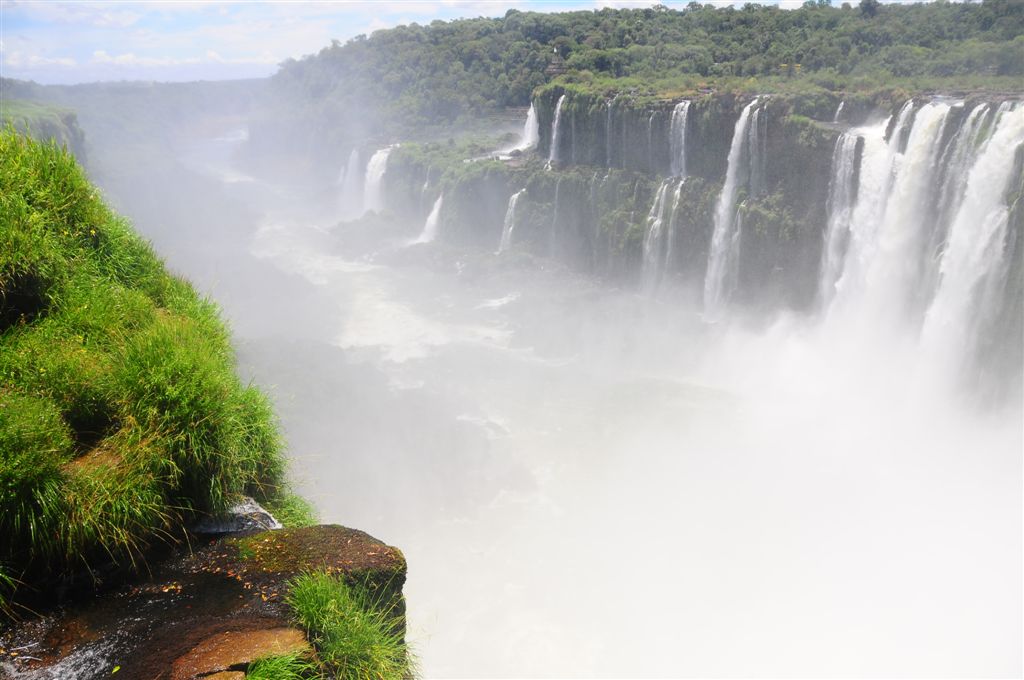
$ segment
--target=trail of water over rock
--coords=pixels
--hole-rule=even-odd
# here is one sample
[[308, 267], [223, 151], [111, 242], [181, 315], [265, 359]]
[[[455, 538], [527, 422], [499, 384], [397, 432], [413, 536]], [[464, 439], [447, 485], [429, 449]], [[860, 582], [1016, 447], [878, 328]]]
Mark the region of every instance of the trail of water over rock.
[[364, 184], [363, 207], [364, 212], [381, 212], [383, 205], [382, 182], [387, 169], [387, 163], [392, 147], [386, 147], [375, 152], [368, 163], [366, 169], [366, 176]]
[[736, 197], [738, 190], [748, 182], [751, 174], [749, 168], [744, 167], [744, 155], [750, 146], [749, 121], [760, 100], [756, 98], [745, 106], [735, 126], [729, 153], [726, 179], [716, 207], [713, 233], [704, 288], [704, 312], [710, 319], [720, 315], [734, 288], [737, 275], [736, 269], [739, 252], [739, 231], [736, 227]]
[[429, 243], [434, 241], [437, 236], [444, 196], [442, 192], [438, 197], [434, 203], [431, 210], [426, 219], [423, 229], [421, 233], [414, 243]]
[[550, 147], [549, 151], [548, 166], [550, 167], [556, 164], [560, 161], [560, 151], [559, 147], [562, 110], [566, 95], [562, 94], [557, 101], [551, 131]]
[[503, 224], [503, 228], [497, 253], [501, 253], [506, 251], [512, 246], [515, 224], [517, 203], [526, 190], [523, 189], [511, 195], [506, 211]]

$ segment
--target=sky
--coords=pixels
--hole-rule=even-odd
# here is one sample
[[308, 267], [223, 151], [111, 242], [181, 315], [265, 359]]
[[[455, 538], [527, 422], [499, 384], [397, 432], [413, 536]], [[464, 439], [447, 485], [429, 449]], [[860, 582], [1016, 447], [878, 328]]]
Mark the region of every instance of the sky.
[[[0, 0], [0, 76], [54, 85], [109, 80], [184, 81], [262, 77], [272, 75], [280, 62], [315, 52], [335, 39], [343, 42], [355, 36], [398, 25], [470, 17], [504, 15], [508, 9], [550, 11], [651, 6], [658, 0], [399, 0], [395, 1], [329, 0], [306, 2], [207, 2], [172, 0], [130, 1], [30, 1]], [[799, 7], [804, 0], [760, 0], [786, 8]], [[704, 0], [704, 4], [742, 5], [744, 0]], [[690, 0], [661, 0], [666, 6], [683, 8]]]

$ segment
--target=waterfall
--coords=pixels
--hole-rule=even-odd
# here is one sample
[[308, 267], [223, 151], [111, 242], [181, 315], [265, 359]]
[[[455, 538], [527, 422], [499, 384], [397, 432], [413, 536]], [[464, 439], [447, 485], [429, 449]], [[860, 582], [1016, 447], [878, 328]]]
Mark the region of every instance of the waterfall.
[[383, 207], [382, 181], [387, 168], [387, 163], [392, 147], [386, 147], [375, 152], [366, 167], [363, 200], [363, 206], [364, 212], [372, 211], [380, 213]]
[[613, 166], [612, 147], [612, 141], [613, 107], [614, 99], [606, 102], [606, 107], [607, 111], [605, 131], [606, 153], [606, 165], [609, 169]]
[[750, 195], [755, 197], [763, 194], [765, 190], [765, 173], [766, 155], [765, 151], [766, 139], [766, 117], [762, 119], [763, 107], [755, 107], [752, 113], [748, 133], [749, 137], [747, 141], [747, 166], [749, 170], [748, 189]]
[[841, 101], [837, 107], [833, 117], [833, 123], [837, 123], [840, 121], [840, 117], [844, 108], [845, 101]]
[[689, 110], [691, 103], [688, 99], [677, 103], [671, 115], [670, 124], [670, 146], [671, 162], [670, 171], [673, 176], [683, 176], [687, 175], [686, 158], [686, 133]]
[[729, 153], [726, 180], [718, 200], [714, 220], [714, 227], [704, 287], [705, 315], [717, 315], [731, 294], [736, 280], [739, 249], [739, 231], [735, 228], [736, 198], [738, 190], [743, 182], [741, 172], [746, 169], [741, 168], [744, 148], [748, 141], [748, 129], [752, 111], [760, 100], [756, 98], [743, 109], [735, 125]]
[[420, 235], [413, 243], [429, 243], [435, 240], [438, 230], [440, 215], [443, 205], [443, 194], [440, 194], [436, 200], [426, 220], [422, 231]]
[[664, 269], [666, 273], [673, 260], [676, 247], [676, 236], [679, 207], [682, 195], [682, 190], [686, 180], [683, 178], [678, 181], [674, 194], [672, 206], [668, 222], [666, 226], [667, 232], [667, 242], [665, 256], [665, 264]]
[[[974, 161], [980, 148], [983, 134], [992, 130], [986, 124], [990, 110], [988, 104], [980, 104], [972, 109], [948, 146], [939, 165], [943, 178], [935, 213], [934, 226], [926, 250], [930, 256], [929, 260], [933, 265], [937, 265], [938, 259], [936, 255], [947, 237], [950, 224], [955, 216], [955, 212], [964, 194], [971, 165]], [[928, 273], [932, 283], [937, 275], [937, 266], [932, 266]]]
[[940, 265], [940, 280], [938, 288], [925, 317], [921, 337], [926, 356], [948, 370], [959, 372], [972, 355], [980, 336], [1000, 305], [1000, 290], [1007, 263], [1006, 243], [1009, 211], [1006, 201], [1007, 192], [1014, 177], [1016, 156], [1024, 140], [1024, 106], [1004, 103], [997, 113], [994, 132], [980, 151], [967, 176], [963, 198], [956, 210]]
[[503, 229], [497, 253], [503, 253], [511, 247], [515, 224], [516, 209], [517, 203], [521, 195], [525, 193], [525, 188], [511, 195], [509, 201], [504, 220]]
[[537, 118], [535, 106], [532, 102], [529, 108], [520, 143], [511, 150], [525, 151], [537, 145], [539, 137], [539, 126]]
[[340, 194], [341, 212], [342, 219], [350, 219], [362, 215], [362, 182], [363, 174], [358, 149], [353, 148], [349, 157]]
[[905, 151], [895, 156], [895, 175], [886, 199], [881, 221], [874, 229], [868, 253], [870, 257], [855, 291], [859, 304], [874, 315], [883, 327], [891, 327], [909, 317], [915, 295], [919, 295], [922, 270], [920, 256], [924, 246], [923, 234], [928, 222], [929, 204], [933, 199], [934, 179], [944, 126], [951, 107], [948, 103], [932, 102], [923, 106], [917, 113], [910, 129]]
[[643, 244], [642, 279], [644, 289], [649, 292], [653, 291], [659, 280], [661, 267], [664, 260], [664, 223], [666, 207], [666, 196], [671, 180], [664, 180], [659, 187], [647, 219], [647, 227]]
[[819, 295], [822, 302], [826, 304], [831, 300], [840, 272], [849, 237], [850, 223], [856, 197], [856, 182], [857, 178], [856, 151], [860, 137], [856, 134], [848, 132], [840, 135], [835, 144], [832, 159], [832, 170], [829, 185], [827, 204], [828, 220], [824, 240], [823, 258], [819, 280]]
[[849, 305], [846, 301], [854, 297], [859, 290], [868, 264], [872, 260], [877, 231], [884, 218], [885, 210], [895, 172], [894, 167], [898, 153], [899, 141], [905, 128], [913, 116], [913, 101], [907, 101], [896, 118], [892, 133], [886, 142], [886, 132], [892, 122], [891, 118], [876, 125], [859, 129], [858, 134], [864, 139], [858, 178], [858, 195], [850, 218], [848, 242], [845, 255], [840, 265], [829, 310], [830, 315]]
[[649, 115], [647, 130], [648, 165], [649, 170], [652, 172], [656, 171], [654, 160], [653, 124], [655, 113], [653, 112]]
[[559, 161], [559, 137], [562, 109], [566, 95], [562, 94], [557, 101], [552, 127], [551, 139], [549, 153], [548, 166], [550, 167]]

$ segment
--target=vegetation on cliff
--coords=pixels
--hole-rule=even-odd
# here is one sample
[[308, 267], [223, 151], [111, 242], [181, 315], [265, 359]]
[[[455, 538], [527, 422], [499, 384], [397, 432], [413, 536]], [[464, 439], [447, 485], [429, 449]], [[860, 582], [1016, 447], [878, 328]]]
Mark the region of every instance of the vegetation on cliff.
[[38, 143], [8, 128], [0, 134], [0, 536], [0, 605], [10, 606], [12, 591], [111, 565], [133, 566], [154, 542], [171, 538], [189, 517], [222, 511], [240, 493], [268, 499], [280, 494], [284, 468], [277, 428], [267, 399], [257, 388], [240, 383], [227, 331], [214, 304], [200, 297], [188, 283], [168, 273], [151, 248], [106, 206], [71, 154], [52, 143]]
[[85, 163], [85, 135], [79, 124], [76, 112], [66, 108], [25, 100], [5, 98], [0, 106], [0, 125], [10, 124], [18, 131], [40, 140], [53, 140], [60, 145], [67, 146], [75, 155], [80, 163]]
[[548, 13], [509, 11], [505, 16], [402, 26], [334, 44], [304, 59], [287, 61], [269, 84], [270, 101], [277, 108], [253, 132], [254, 143], [268, 144], [277, 134], [297, 149], [342, 148], [369, 136], [400, 137], [423, 136], [434, 126], [460, 119], [465, 123], [509, 106], [527, 106], [537, 86], [559, 79], [668, 93], [708, 88], [772, 91], [805, 85], [835, 91], [899, 84], [914, 88], [987, 88], [1017, 90], [1024, 71], [1024, 7], [1012, 0], [986, 0], [982, 3], [882, 4], [866, 1], [859, 4], [811, 2], [793, 11], [749, 3], [741, 9], [691, 3], [680, 11], [658, 6], [652, 8]]

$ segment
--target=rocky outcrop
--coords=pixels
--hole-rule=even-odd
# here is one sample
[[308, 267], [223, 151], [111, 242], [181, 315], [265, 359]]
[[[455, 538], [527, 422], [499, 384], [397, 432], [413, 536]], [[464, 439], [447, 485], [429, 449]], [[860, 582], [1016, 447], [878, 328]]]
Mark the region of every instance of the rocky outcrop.
[[206, 541], [153, 567], [151, 576], [0, 630], [0, 674], [36, 670], [61, 678], [109, 677], [116, 667], [116, 677], [129, 680], [189, 680], [217, 673], [243, 672], [248, 663], [257, 658], [307, 648], [303, 633], [293, 627], [286, 601], [289, 580], [306, 570], [325, 570], [372, 589], [404, 632], [402, 589], [407, 567], [401, 552], [360, 531], [335, 525], [261, 532]]

